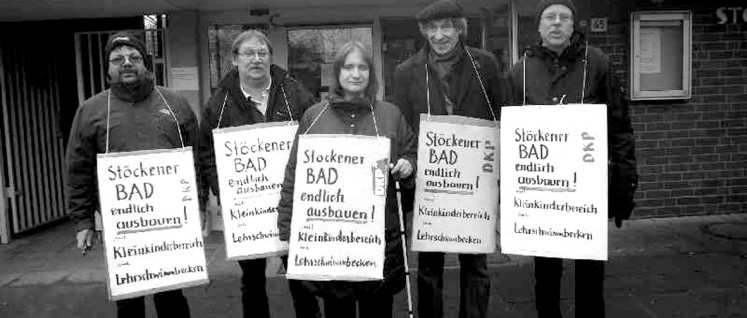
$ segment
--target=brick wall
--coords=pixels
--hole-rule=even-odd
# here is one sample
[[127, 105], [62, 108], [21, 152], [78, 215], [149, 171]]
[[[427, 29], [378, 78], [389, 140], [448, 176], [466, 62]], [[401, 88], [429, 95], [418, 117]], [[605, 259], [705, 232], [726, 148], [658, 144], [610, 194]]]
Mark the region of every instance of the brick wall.
[[590, 17], [606, 17], [613, 11], [615, 16], [611, 17], [608, 32], [603, 34], [589, 34], [590, 42], [599, 47], [612, 58], [617, 76], [629, 88], [630, 51], [629, 18], [630, 11], [666, 9], [691, 10], [693, 15], [692, 79], [693, 97], [689, 100], [631, 102], [631, 114], [635, 132], [640, 180], [639, 190], [636, 196], [637, 209], [633, 214], [638, 217], [747, 212], [747, 23], [718, 25], [715, 10], [720, 6], [737, 6], [736, 2], [722, 1], [708, 5], [680, 1], [667, 7], [646, 7], [638, 1], [627, 8], [621, 8], [612, 0], [590, 4]]

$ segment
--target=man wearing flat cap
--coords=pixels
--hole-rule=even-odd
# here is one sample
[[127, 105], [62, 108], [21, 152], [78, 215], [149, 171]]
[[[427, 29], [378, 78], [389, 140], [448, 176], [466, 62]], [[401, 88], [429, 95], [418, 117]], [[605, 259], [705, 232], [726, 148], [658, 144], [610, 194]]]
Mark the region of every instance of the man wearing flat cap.
[[[402, 111], [417, 136], [420, 114], [429, 112], [433, 115], [455, 115], [492, 120], [499, 117], [500, 106], [504, 104], [504, 95], [501, 90], [497, 59], [489, 52], [466, 45], [467, 20], [460, 4], [453, 0], [437, 0], [416, 14], [419, 28], [427, 43], [413, 56], [398, 66], [395, 75], [395, 103]], [[487, 317], [490, 285], [486, 254], [460, 254], [460, 317]], [[430, 318], [443, 318], [443, 275], [444, 253], [420, 252], [418, 258], [418, 307], [419, 317]], [[412, 211], [412, 192], [404, 194], [403, 198], [405, 211]]]
[[[68, 213], [75, 223], [77, 247], [85, 252], [91, 248], [94, 229], [94, 212], [99, 208], [96, 172], [96, 157], [98, 153], [180, 148], [187, 145], [196, 149], [198, 133], [196, 116], [185, 98], [164, 87], [154, 85], [153, 74], [146, 68], [148, 56], [143, 41], [130, 32], [117, 32], [108, 39], [105, 51], [107, 59], [107, 80], [110, 88], [86, 100], [77, 110], [71, 130], [66, 152], [65, 188]], [[154, 293], [155, 307], [159, 317], [189, 317], [191, 312], [181, 289]], [[144, 297], [138, 297], [116, 301], [117, 317], [145, 317]]]
[[[633, 197], [637, 184], [636, 160], [634, 152], [634, 137], [629, 115], [626, 96], [614, 75], [609, 58], [597, 48], [589, 45], [574, 24], [576, 20], [576, 8], [571, 0], [551, 1], [541, 0], [536, 12], [540, 43], [529, 48], [515, 65], [509, 77], [513, 105], [548, 105], [566, 103], [581, 103], [606, 104], [608, 109], [609, 217], [615, 219], [615, 224], [620, 228], [623, 220], [629, 218], [633, 209]], [[604, 262], [593, 260], [576, 260], [575, 317], [604, 317], [605, 313], [603, 293]], [[561, 317], [559, 302], [560, 298], [560, 285], [563, 267], [561, 258], [534, 257], [535, 300], [538, 317]]]

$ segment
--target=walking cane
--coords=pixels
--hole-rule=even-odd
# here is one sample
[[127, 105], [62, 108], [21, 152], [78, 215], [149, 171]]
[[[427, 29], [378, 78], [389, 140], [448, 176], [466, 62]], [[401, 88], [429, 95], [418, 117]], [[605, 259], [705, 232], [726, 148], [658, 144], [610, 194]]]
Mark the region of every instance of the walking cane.
[[405, 271], [406, 279], [407, 299], [408, 303], [408, 310], [409, 318], [414, 318], [413, 311], [412, 300], [410, 278], [409, 266], [408, 261], [406, 243], [406, 235], [404, 226], [404, 222], [403, 211], [401, 203], [402, 196], [401, 193], [400, 182], [395, 180], [395, 184], [397, 196], [397, 200], [400, 228], [400, 234], [402, 242], [402, 249], [404, 260]]

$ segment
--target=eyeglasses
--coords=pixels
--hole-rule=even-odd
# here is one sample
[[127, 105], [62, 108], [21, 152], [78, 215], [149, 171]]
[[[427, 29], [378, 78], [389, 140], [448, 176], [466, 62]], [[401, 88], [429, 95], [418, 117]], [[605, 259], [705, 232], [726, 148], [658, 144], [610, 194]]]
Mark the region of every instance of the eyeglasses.
[[542, 18], [545, 22], [549, 23], [553, 23], [559, 19], [561, 23], [567, 23], [571, 21], [572, 20], [572, 16], [567, 14], [548, 14], [542, 17]]
[[125, 60], [128, 60], [133, 64], [143, 63], [143, 57], [137, 55], [123, 56], [122, 57], [121, 55], [114, 58], [109, 61], [112, 64], [119, 66], [123, 64], [124, 64]]
[[262, 50], [260, 51], [247, 51], [239, 53], [237, 54], [240, 56], [247, 59], [251, 59], [255, 57], [262, 60], [266, 59], [269, 55], [269, 51], [266, 51]]

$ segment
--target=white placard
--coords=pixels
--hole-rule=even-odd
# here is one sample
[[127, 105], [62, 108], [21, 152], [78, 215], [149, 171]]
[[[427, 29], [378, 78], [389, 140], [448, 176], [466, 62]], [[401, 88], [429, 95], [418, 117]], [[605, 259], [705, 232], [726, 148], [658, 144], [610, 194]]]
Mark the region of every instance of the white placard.
[[501, 244], [503, 253], [561, 258], [606, 260], [608, 255], [607, 154], [607, 134], [606, 105], [592, 104], [572, 104], [566, 105], [504, 107], [502, 111], [501, 160], [502, 179], [501, 186]]
[[108, 289], [112, 300], [131, 298], [159, 292], [204, 284], [208, 282], [207, 269], [200, 220], [195, 178], [194, 161], [191, 146], [183, 149], [141, 151], [125, 153], [101, 154], [97, 155], [97, 173], [108, 275]]
[[226, 255], [228, 260], [259, 258], [287, 253], [288, 244], [279, 240], [279, 233], [277, 227], [278, 204], [286, 166], [298, 125], [279, 122], [227, 128], [213, 130], [216, 166], [218, 174], [226, 250]]
[[291, 224], [288, 278], [321, 281], [333, 280], [356, 281], [379, 280], [383, 279], [385, 240], [385, 210], [390, 152], [390, 140], [385, 137], [378, 137], [346, 135], [300, 135], [299, 140], [294, 191], [293, 215]]
[[487, 120], [457, 116], [429, 116], [421, 113], [420, 122], [414, 215], [413, 213], [412, 250], [417, 251], [458, 253], [493, 253], [496, 248], [496, 228], [498, 212], [499, 148], [499, 128], [497, 123]]

